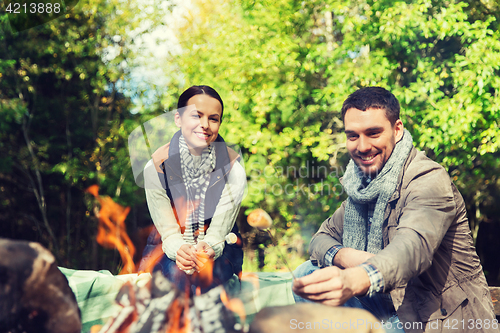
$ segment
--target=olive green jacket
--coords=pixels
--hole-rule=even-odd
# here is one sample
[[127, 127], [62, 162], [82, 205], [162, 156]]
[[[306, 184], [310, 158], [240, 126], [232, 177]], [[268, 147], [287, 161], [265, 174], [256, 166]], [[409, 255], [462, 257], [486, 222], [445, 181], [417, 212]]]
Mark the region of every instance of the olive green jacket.
[[[445, 169], [413, 147], [400, 174], [397, 188], [389, 201], [385, 212], [383, 230], [384, 249], [367, 261], [372, 264], [381, 272], [384, 279], [384, 292], [390, 292], [393, 302], [406, 333], [419, 332], [499, 332], [489, 325], [495, 318], [491, 296], [471, 236], [463, 198], [452, 182]], [[343, 225], [345, 201], [334, 214], [324, 222], [313, 238], [310, 245], [311, 260], [318, 261], [320, 268], [324, 266], [324, 255], [333, 246], [342, 244]]]

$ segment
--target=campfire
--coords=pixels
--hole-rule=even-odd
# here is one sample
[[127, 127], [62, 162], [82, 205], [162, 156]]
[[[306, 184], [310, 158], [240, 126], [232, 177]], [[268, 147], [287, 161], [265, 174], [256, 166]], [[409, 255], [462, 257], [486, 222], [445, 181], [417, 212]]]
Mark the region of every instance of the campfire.
[[[257, 312], [250, 326], [246, 323], [245, 303], [238, 297], [247, 298], [230, 287], [226, 291], [223, 285], [213, 288], [202, 294], [199, 288], [193, 293], [188, 290], [180, 290], [167, 279], [160, 270], [151, 274], [146, 284], [124, 283], [115, 300], [121, 309], [102, 326], [98, 325], [91, 328], [91, 333], [225, 333], [240, 333], [295, 332], [295, 328], [289, 323], [307, 323], [324, 325], [326, 317], [328, 325], [324, 327], [326, 332], [384, 332], [376, 318], [364, 309], [336, 308], [314, 303], [300, 304], [291, 304], [284, 306], [264, 307]], [[132, 260], [135, 250], [125, 230], [125, 219], [129, 210], [113, 202], [109, 197], [99, 197], [97, 186], [88, 189], [97, 199], [102, 207], [96, 213], [99, 219], [98, 243], [106, 247], [113, 247], [119, 251], [125, 265], [120, 273], [135, 273], [137, 270]], [[276, 242], [270, 230], [272, 219], [263, 209], [256, 209], [246, 218], [250, 225], [269, 234], [276, 247]], [[253, 285], [253, 290], [259, 290], [259, 275], [254, 273], [243, 273], [239, 282], [247, 282]], [[147, 266], [145, 274], [149, 274], [163, 253], [160, 245], [155, 249]], [[211, 264], [208, 268], [196, 273], [198, 279], [208, 282], [212, 279]], [[337, 329], [336, 325], [361, 322], [365, 324], [351, 329]], [[279, 253], [286, 267], [289, 268], [285, 257]], [[225, 242], [236, 241], [229, 234]]]
[[177, 333], [202, 332], [207, 333], [214, 332], [243, 332], [243, 326], [237, 322], [234, 313], [224, 305], [233, 303], [237, 299], [227, 300], [223, 286], [216, 287], [203, 294], [192, 296], [178, 289], [165, 278], [161, 272], [157, 271], [153, 275], [151, 280], [145, 287], [139, 287], [128, 282], [123, 285], [116, 299], [121, 308], [120, 312], [110, 320], [98, 332], [103, 333], [154, 333], [158, 332]]
[[[121, 306], [121, 310], [103, 326], [96, 325], [92, 329], [92, 333], [160, 333], [219, 332], [243, 332], [247, 330], [245, 323], [245, 312], [243, 302], [236, 298], [231, 298], [221, 285], [202, 294], [198, 286], [195, 295], [190, 295], [189, 290], [180, 290], [169, 281], [161, 272], [152, 273], [152, 279], [144, 286], [140, 287], [128, 282], [123, 285], [116, 298], [116, 302]], [[163, 255], [163, 251], [160, 244], [153, 252], [144, 271], [138, 272], [133, 260], [135, 248], [126, 232], [125, 221], [130, 207], [123, 207], [108, 197], [98, 196], [98, 186], [94, 185], [87, 189], [97, 200], [100, 205], [100, 209], [94, 211], [99, 219], [97, 241], [101, 246], [118, 250], [124, 264], [120, 274], [141, 273], [151, 273], [153, 268]], [[198, 278], [208, 286], [212, 280], [212, 265], [207, 263], [207, 267], [198, 273]], [[230, 243], [239, 241], [235, 234], [229, 234], [224, 241]], [[236, 321], [236, 314], [240, 319], [241, 324]]]

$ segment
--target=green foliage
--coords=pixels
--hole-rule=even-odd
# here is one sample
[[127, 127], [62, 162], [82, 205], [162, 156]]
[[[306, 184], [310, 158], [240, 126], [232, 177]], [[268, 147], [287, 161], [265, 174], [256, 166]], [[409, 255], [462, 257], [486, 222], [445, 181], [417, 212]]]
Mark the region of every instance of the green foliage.
[[310, 235], [341, 201], [342, 190], [338, 180], [340, 168], [335, 157], [342, 148], [343, 137], [337, 111], [318, 98], [318, 93], [327, 82], [322, 72], [315, 64], [319, 55], [313, 46], [321, 44], [318, 36], [313, 33], [315, 19], [319, 16], [317, 3], [293, 1], [257, 2], [235, 1], [210, 3], [198, 1], [186, 24], [178, 28], [178, 38], [183, 50], [182, 54], [173, 57], [166, 62], [175, 62], [183, 74], [185, 83], [182, 87], [170, 86], [168, 92], [179, 91], [192, 84], [212, 84], [223, 96], [227, 112], [221, 131], [226, 141], [239, 143], [243, 148], [248, 179], [248, 193], [243, 204], [247, 211], [259, 207], [268, 211], [274, 220], [278, 238], [284, 237], [285, 231], [295, 225], [303, 226]]
[[304, 262], [304, 257], [307, 251], [307, 245], [304, 241], [301, 235], [301, 229], [299, 225], [294, 225], [283, 232], [282, 236], [276, 240], [276, 244], [273, 244], [265, 248], [265, 265], [263, 271], [273, 272], [278, 271], [287, 272], [292, 271]]
[[136, 29], [139, 23], [134, 17], [135, 5], [121, 9], [119, 14], [113, 9], [120, 2], [98, 1], [80, 2], [80, 5], [63, 16], [38, 27], [18, 32], [11, 29], [5, 13], [0, 15], [0, 150], [3, 159], [0, 165], [0, 178], [1, 234], [5, 237], [38, 240], [53, 252], [61, 265], [78, 268], [92, 268], [120, 261], [114, 251], [101, 251], [95, 243], [97, 225], [93, 210], [94, 200], [83, 192], [90, 185], [97, 184], [101, 185], [101, 193], [111, 195], [120, 203], [128, 205], [144, 203], [144, 196], [134, 183], [126, 145], [128, 133], [141, 123], [139, 117], [130, 114], [130, 101], [117, 89], [117, 82], [130, 72], [124, 60], [134, 57], [131, 48], [124, 45], [130, 29]]
[[[466, 198], [474, 232], [483, 216], [479, 209], [493, 202], [491, 185], [498, 183], [495, 171], [498, 167], [498, 90], [498, 69], [500, 57], [498, 24], [500, 9], [495, 3], [475, 1], [354, 1], [342, 0], [320, 1], [234, 1], [198, 1], [178, 33], [183, 53], [169, 58], [169, 63], [175, 63], [183, 74], [183, 85], [173, 84], [168, 91], [178, 92], [192, 84], [211, 84], [222, 93], [228, 111], [223, 130], [226, 139], [240, 144], [244, 150], [247, 174], [249, 178], [249, 193], [244, 202], [247, 212], [256, 207], [265, 208], [273, 217], [279, 237], [297, 223], [304, 228], [303, 233], [308, 235], [337, 208], [343, 197], [338, 179], [346, 162], [342, 121], [339, 112], [343, 99], [360, 87], [376, 85], [385, 87], [393, 92], [401, 102], [403, 121], [414, 137], [416, 145], [446, 167]], [[327, 168], [327, 176], [313, 177], [311, 165]], [[325, 186], [335, 190], [331, 194], [320, 193]], [[301, 167], [309, 172], [308, 177], [298, 173]]]
[[[390, 89], [401, 101], [403, 122], [413, 135], [416, 146], [446, 167], [465, 198], [475, 234], [479, 223], [497, 215], [499, 152], [499, 126], [500, 6], [493, 1], [467, 0], [352, 1], [348, 0], [297, 1], [291, 0], [195, 0], [185, 13], [168, 3], [85, 0], [62, 17], [20, 33], [12, 30], [5, 14], [0, 15], [0, 198], [2, 235], [40, 241], [54, 252], [65, 266], [94, 269], [117, 264], [116, 254], [100, 250], [95, 243], [96, 220], [92, 218], [93, 200], [82, 192], [88, 185], [100, 184], [102, 193], [134, 208], [127, 222], [131, 230], [150, 220], [144, 205], [144, 196], [133, 180], [126, 143], [128, 135], [139, 125], [166, 110], [175, 110], [177, 96], [192, 84], [209, 84], [220, 92], [226, 107], [221, 132], [226, 141], [241, 145], [249, 184], [243, 207], [244, 214], [257, 207], [265, 209], [273, 219], [276, 238], [291, 267], [305, 256], [305, 246], [321, 222], [333, 213], [345, 196], [339, 181], [348, 160], [340, 113], [341, 103], [351, 93], [361, 87], [376, 85]], [[176, 43], [165, 44], [168, 54], [161, 57], [144, 49], [140, 39], [166, 23], [175, 31]], [[276, 249], [267, 241], [261, 244], [267, 270], [284, 269]], [[137, 72], [146, 65], [165, 73], [165, 80], [154, 83], [138, 82]], [[247, 269], [256, 269], [249, 260], [245, 262]], [[257, 247], [249, 245], [249, 256]], [[241, 215], [243, 229], [247, 228]]]
[[[417, 146], [447, 168], [466, 199], [470, 211], [478, 210], [481, 202], [491, 195], [485, 185], [497, 180], [494, 170], [498, 167], [499, 105], [498, 92], [500, 88], [498, 78], [500, 62], [500, 48], [498, 22], [500, 12], [498, 6], [487, 8], [480, 2], [467, 2], [455, 1], [445, 2], [421, 0], [406, 2], [369, 1], [362, 5], [357, 2], [333, 2], [333, 11], [339, 25], [343, 20], [344, 31], [338, 50], [342, 55], [364, 47], [370, 50], [364, 57], [357, 57], [341, 65], [363, 68], [358, 80], [351, 83], [355, 87], [377, 84], [388, 87], [399, 99], [402, 105], [404, 123], [412, 133]], [[472, 228], [476, 232], [482, 216], [471, 213]]]

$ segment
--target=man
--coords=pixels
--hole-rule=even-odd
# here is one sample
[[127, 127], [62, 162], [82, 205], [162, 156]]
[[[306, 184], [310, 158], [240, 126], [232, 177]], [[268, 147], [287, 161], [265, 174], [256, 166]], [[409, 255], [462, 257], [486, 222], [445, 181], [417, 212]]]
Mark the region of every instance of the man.
[[464, 201], [444, 168], [414, 148], [411, 136], [399, 118], [400, 105], [393, 94], [381, 87], [367, 87], [354, 92], [343, 104], [342, 113], [347, 141], [346, 145], [351, 158], [342, 181], [348, 197], [334, 214], [324, 222], [311, 241], [310, 247], [311, 259], [297, 268], [293, 289], [297, 301], [308, 300], [335, 306], [342, 305], [365, 308], [386, 322], [386, 329], [402, 332], [483, 331], [498, 331], [498, 324], [495, 329], [493, 306], [485, 278], [470, 234]]

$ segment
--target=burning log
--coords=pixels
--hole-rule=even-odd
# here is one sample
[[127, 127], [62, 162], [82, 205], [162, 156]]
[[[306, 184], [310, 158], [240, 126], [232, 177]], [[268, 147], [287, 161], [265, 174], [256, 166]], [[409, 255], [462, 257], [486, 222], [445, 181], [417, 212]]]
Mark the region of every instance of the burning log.
[[38, 243], [0, 239], [0, 332], [21, 333], [80, 333], [81, 329], [80, 313], [75, 296], [69, 286], [66, 278], [58, 269], [53, 255]]
[[182, 292], [169, 282], [161, 272], [157, 271], [148, 285], [140, 287], [127, 283], [123, 285], [116, 299], [117, 303], [122, 306], [121, 311], [105, 325], [98, 333], [154, 333], [158, 332], [177, 333], [211, 333], [238, 332], [238, 326], [233, 313], [226, 308], [221, 300], [222, 286], [214, 288], [203, 294], [189, 297], [189, 293]]

